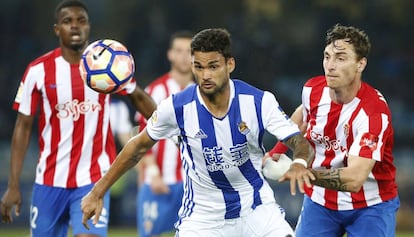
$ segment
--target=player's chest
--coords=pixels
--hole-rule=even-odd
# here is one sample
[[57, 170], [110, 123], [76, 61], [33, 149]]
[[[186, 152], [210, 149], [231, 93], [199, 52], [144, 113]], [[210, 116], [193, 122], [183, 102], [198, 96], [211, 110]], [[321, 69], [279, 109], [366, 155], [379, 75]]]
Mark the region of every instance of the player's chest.
[[352, 130], [353, 124], [358, 113], [358, 104], [350, 105], [340, 105], [332, 103], [327, 103], [325, 104], [321, 104], [310, 109], [307, 132], [308, 137], [316, 143], [331, 144], [346, 144], [348, 137], [352, 134]]
[[86, 86], [84, 82], [79, 75], [65, 76], [63, 75], [59, 77], [45, 77], [44, 85], [42, 91], [44, 97], [51, 101], [56, 101], [56, 103], [66, 103], [70, 101], [79, 101], [77, 102], [85, 101], [98, 100], [99, 94]]

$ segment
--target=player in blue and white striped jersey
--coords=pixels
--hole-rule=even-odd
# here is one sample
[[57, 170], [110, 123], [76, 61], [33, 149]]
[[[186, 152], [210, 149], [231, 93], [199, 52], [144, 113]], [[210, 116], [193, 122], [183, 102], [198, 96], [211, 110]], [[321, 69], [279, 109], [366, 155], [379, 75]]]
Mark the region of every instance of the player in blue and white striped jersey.
[[[179, 215], [179, 220], [176, 224], [176, 237], [199, 236], [235, 236], [239, 237], [262, 236], [294, 236], [293, 230], [285, 220], [283, 213], [274, 198], [273, 192], [261, 173], [262, 158], [265, 152], [262, 142], [265, 129], [292, 149], [294, 158], [310, 161], [312, 157], [312, 150], [308, 143], [300, 134], [298, 128], [282, 110], [273, 94], [258, 89], [242, 81], [230, 78], [230, 73], [235, 69], [235, 60], [231, 54], [231, 35], [224, 29], [206, 29], [194, 36], [191, 43], [192, 57], [192, 69], [197, 83], [161, 102], [149, 121], [145, 130], [128, 142], [109, 171], [95, 186], [91, 193], [83, 199], [84, 223], [93, 215], [100, 213], [100, 202], [103, 194], [127, 169], [132, 167], [155, 142], [161, 139], [176, 136], [180, 137], [180, 148], [185, 172], [184, 195]], [[303, 191], [303, 178], [309, 186], [309, 179], [314, 176], [300, 164], [293, 163], [288, 173], [293, 186], [298, 181], [299, 189]]]

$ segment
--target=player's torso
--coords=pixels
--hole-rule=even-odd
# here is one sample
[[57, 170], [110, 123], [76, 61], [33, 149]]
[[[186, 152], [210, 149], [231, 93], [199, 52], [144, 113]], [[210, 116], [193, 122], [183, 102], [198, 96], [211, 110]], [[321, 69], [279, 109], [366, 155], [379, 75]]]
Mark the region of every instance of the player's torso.
[[107, 169], [113, 158], [113, 152], [111, 147], [107, 147], [107, 143], [112, 144], [108, 141], [109, 123], [109, 95], [99, 94], [86, 86], [80, 76], [78, 65], [70, 65], [61, 57], [57, 57], [53, 60], [48, 60], [43, 63], [44, 70], [43, 75], [38, 77], [36, 81], [36, 89], [41, 95], [39, 121], [40, 155], [37, 170], [36, 183], [62, 187], [75, 187], [85, 185], [95, 181], [101, 177], [102, 171]]
[[313, 162], [312, 167], [324, 167], [328, 168], [333, 167], [341, 167], [346, 166], [345, 162], [347, 157], [349, 148], [353, 141], [352, 132], [353, 115], [357, 112], [359, 102], [356, 100], [346, 105], [340, 105], [332, 102], [329, 96], [329, 89], [326, 87], [318, 104], [314, 105], [311, 105], [309, 115], [307, 131], [305, 135], [313, 144], [315, 148], [315, 159]]
[[[364, 147], [362, 134], [370, 132], [369, 128], [381, 127], [384, 131], [388, 130], [390, 125], [385, 121], [370, 119], [371, 114], [382, 114], [382, 119], [389, 118], [389, 111], [385, 108], [386, 104], [379, 104], [383, 97], [374, 89], [365, 84], [362, 85], [360, 90], [355, 98], [349, 103], [340, 105], [331, 101], [329, 94], [329, 88], [321, 84], [305, 87], [303, 91], [304, 106], [308, 109], [308, 127], [305, 135], [315, 148], [315, 158], [312, 164], [312, 168], [335, 168], [347, 166], [348, 152], [358, 156]], [[340, 210], [347, 210], [364, 207], [376, 204], [393, 195], [395, 185], [389, 178], [383, 183], [379, 183], [380, 178], [374, 167], [359, 193], [342, 192], [331, 190], [316, 186], [305, 191], [314, 201], [331, 209]], [[392, 171], [392, 165], [388, 165], [392, 157], [385, 157], [380, 155], [382, 150], [383, 154], [388, 153], [390, 148], [384, 145], [384, 149], [374, 147], [378, 150], [365, 157], [381, 161], [377, 166], [383, 167], [378, 170], [388, 170]], [[386, 131], [379, 139], [384, 143], [388, 143], [390, 138]], [[373, 103], [380, 109], [372, 108]], [[387, 183], [383, 188], [379, 187]]]
[[[183, 154], [183, 168], [190, 179], [185, 181], [185, 192], [186, 202], [197, 204], [191, 211], [196, 215], [207, 215], [213, 218], [235, 218], [250, 210], [254, 206], [273, 201], [273, 193], [268, 185], [264, 180], [260, 172], [261, 168], [263, 126], [259, 110], [253, 96], [246, 95], [242, 103], [237, 96], [233, 98], [227, 114], [222, 118], [215, 118], [197, 99], [183, 107], [182, 114], [177, 115], [183, 141], [181, 147]], [[190, 206], [184, 206], [182, 213], [187, 214], [186, 209]], [[217, 203], [212, 207], [211, 202]]]
[[46, 68], [43, 87], [41, 89], [43, 96], [43, 105], [45, 109], [49, 109], [51, 113], [51, 119], [57, 118], [58, 119], [63, 120], [67, 119], [75, 122], [79, 120], [81, 116], [88, 116], [92, 114], [96, 114], [104, 111], [106, 105], [109, 99], [108, 95], [98, 93], [86, 86], [79, 73], [78, 65], [71, 65], [65, 62], [61, 57], [56, 64], [55, 71]]

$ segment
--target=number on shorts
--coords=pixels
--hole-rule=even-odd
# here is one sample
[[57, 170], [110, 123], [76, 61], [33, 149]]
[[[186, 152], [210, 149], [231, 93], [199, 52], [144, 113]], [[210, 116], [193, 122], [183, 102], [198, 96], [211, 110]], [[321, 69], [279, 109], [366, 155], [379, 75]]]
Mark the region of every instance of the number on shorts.
[[38, 208], [35, 206], [31, 206], [30, 209], [31, 214], [30, 218], [31, 216], [30, 220], [31, 218], [30, 222], [31, 228], [34, 229], [36, 228], [36, 222], [38, 215]]
[[158, 207], [157, 202], [144, 202], [143, 207], [143, 215], [145, 219], [157, 219], [158, 215]]

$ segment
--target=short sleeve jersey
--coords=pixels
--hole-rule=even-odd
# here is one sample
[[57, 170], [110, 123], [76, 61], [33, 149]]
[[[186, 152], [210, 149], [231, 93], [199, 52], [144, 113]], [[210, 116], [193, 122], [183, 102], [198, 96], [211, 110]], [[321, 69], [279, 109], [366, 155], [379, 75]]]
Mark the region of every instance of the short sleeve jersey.
[[213, 220], [237, 218], [245, 215], [259, 205], [275, 201], [273, 191], [263, 177], [261, 173], [262, 158], [265, 151], [262, 143], [265, 130], [282, 140], [299, 133], [298, 127], [292, 123], [280, 107], [273, 94], [258, 89], [240, 80], [230, 80], [230, 100], [227, 114], [221, 118], [214, 117], [207, 109], [201, 96], [197, 85], [193, 85], [161, 102], [156, 111], [149, 120], [147, 126], [147, 131], [150, 137], [157, 140], [173, 136], [180, 136], [180, 147], [185, 175], [183, 204], [179, 213], [181, 221], [188, 217]]
[[357, 156], [377, 161], [367, 180], [360, 191], [355, 193], [336, 191], [317, 186], [306, 190], [306, 194], [310, 196], [313, 201], [333, 210], [348, 210], [370, 206], [389, 200], [397, 196], [397, 186], [395, 182], [396, 169], [393, 163], [392, 147], [394, 142], [393, 137], [394, 132], [391, 121], [391, 114], [385, 99], [381, 93], [364, 82], [354, 99], [346, 104], [337, 104], [332, 101], [329, 95], [329, 90], [324, 76], [318, 76], [311, 79], [305, 83], [302, 94], [302, 100], [304, 108], [304, 118], [308, 125], [305, 136], [311, 143], [315, 149], [315, 158], [311, 166], [316, 169], [325, 168], [337, 168], [347, 166], [347, 159], [349, 155]]
[[[62, 57], [60, 49], [58, 48], [38, 58], [29, 64], [21, 82], [14, 102], [13, 108], [24, 115], [33, 116], [39, 112], [38, 126], [40, 155], [37, 165], [35, 183], [56, 187], [73, 188], [87, 185], [98, 181], [107, 170], [115, 158], [115, 144], [109, 124], [110, 111], [109, 106], [110, 95], [96, 92], [85, 85], [79, 73], [78, 64], [70, 64]], [[134, 80], [121, 94], [131, 93], [135, 86]]]

